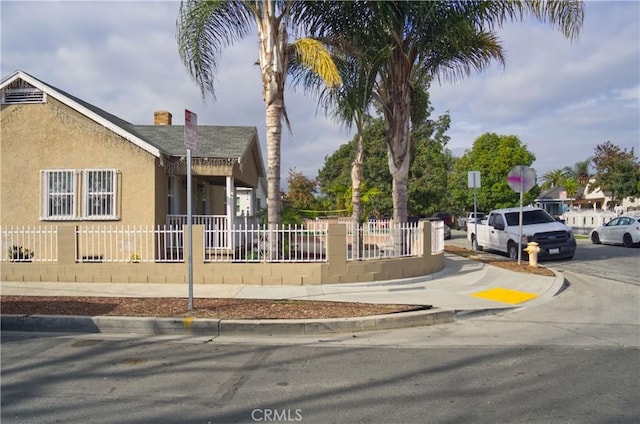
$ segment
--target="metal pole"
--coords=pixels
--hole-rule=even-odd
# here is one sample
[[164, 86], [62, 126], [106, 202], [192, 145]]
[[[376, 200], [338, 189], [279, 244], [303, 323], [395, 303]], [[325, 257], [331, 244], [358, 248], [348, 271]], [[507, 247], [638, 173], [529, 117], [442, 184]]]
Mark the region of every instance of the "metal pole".
[[187, 148], [187, 221], [188, 245], [187, 247], [188, 251], [187, 255], [188, 273], [188, 310], [193, 311], [193, 260], [192, 253], [193, 243], [192, 236], [193, 238], [192, 225], [192, 183], [191, 154], [191, 150]]
[[519, 222], [519, 226], [518, 249], [518, 265], [522, 264], [521, 263], [522, 239], [523, 213], [523, 182], [524, 166], [520, 166], [520, 199]]
[[473, 173], [473, 184], [474, 206], [474, 232], [476, 239], [476, 243], [474, 243], [473, 247], [475, 252], [477, 252], [477, 244], [478, 246], [477, 237], [478, 239], [477, 223], [478, 219], [477, 214], [477, 194], [476, 196], [477, 186], [476, 175], [477, 174]]

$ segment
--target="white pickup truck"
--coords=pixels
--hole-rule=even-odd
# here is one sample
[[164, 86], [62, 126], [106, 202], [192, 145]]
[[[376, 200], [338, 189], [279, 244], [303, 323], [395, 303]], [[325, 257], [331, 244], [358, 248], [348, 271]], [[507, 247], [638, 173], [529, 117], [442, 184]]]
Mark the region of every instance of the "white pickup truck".
[[[562, 223], [557, 221], [541, 208], [531, 207], [524, 207], [523, 212], [522, 241], [521, 245], [523, 249], [527, 247], [527, 243], [534, 241], [538, 243], [540, 250], [538, 257], [542, 259], [547, 258], [564, 258], [569, 259], [573, 257], [576, 249], [576, 242], [571, 229]], [[486, 219], [475, 224], [468, 225], [467, 232], [467, 238], [475, 249], [480, 250], [484, 248], [507, 253], [510, 258], [516, 259], [518, 255], [519, 217], [520, 208], [509, 208], [491, 211]]]

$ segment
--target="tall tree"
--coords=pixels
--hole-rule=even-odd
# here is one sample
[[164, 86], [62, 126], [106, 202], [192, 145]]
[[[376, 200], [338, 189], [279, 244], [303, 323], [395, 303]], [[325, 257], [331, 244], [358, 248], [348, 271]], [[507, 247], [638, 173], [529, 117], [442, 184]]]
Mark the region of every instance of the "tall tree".
[[267, 195], [268, 221], [271, 226], [280, 222], [281, 145], [282, 120], [289, 124], [285, 108], [284, 91], [290, 63], [297, 63], [317, 73], [328, 86], [340, 85], [340, 76], [326, 48], [317, 40], [301, 38], [289, 43], [290, 20], [292, 8], [302, 6], [293, 0], [284, 1], [264, 0], [228, 1], [224, 0], [210, 1], [186, 0], [181, 3], [177, 26], [177, 37], [180, 56], [190, 75], [200, 86], [203, 97], [215, 98], [214, 82], [221, 50], [248, 35], [256, 28], [259, 39], [258, 54], [266, 116], [267, 171], [268, 191]]
[[314, 18], [308, 21], [311, 33], [319, 37], [348, 38], [351, 46], [355, 46], [365, 60], [383, 54], [386, 60], [377, 68], [376, 100], [381, 104], [385, 120], [389, 170], [393, 178], [394, 220], [405, 221], [407, 217], [407, 184], [412, 147], [411, 128], [411, 107], [415, 88], [413, 84], [425, 75], [453, 79], [467, 76], [474, 70], [482, 70], [495, 60], [504, 63], [503, 51], [498, 38], [493, 30], [507, 21], [523, 20], [527, 14], [558, 27], [568, 38], [576, 37], [583, 23], [583, 5], [581, 1], [570, 0], [566, 1], [412, 1], [391, 1], [315, 2]]
[[610, 194], [612, 201], [611, 206], [620, 205], [625, 197], [640, 197], [640, 163], [636, 156], [633, 148], [629, 151], [623, 149], [609, 141], [608, 141], [596, 146], [594, 151], [594, 155], [591, 160], [595, 169], [595, 173], [594, 177], [595, 181], [594, 187], [598, 187], [604, 192]]
[[565, 167], [564, 169], [569, 175], [577, 181], [579, 185], [586, 186], [591, 178], [591, 174], [589, 166], [590, 159], [587, 160], [576, 162], [573, 167]]
[[[472, 210], [473, 204], [473, 191], [467, 187], [467, 172], [472, 171], [480, 171], [481, 177], [481, 187], [477, 189], [477, 196], [478, 210], [486, 212], [498, 208], [512, 207], [519, 204], [519, 194], [514, 192], [507, 184], [507, 176], [510, 170], [517, 165], [523, 165], [530, 166], [535, 160], [535, 155], [514, 135], [500, 135], [493, 133], [486, 133], [476, 139], [471, 149], [455, 161], [454, 170], [450, 184], [450, 195], [455, 205], [461, 210]], [[532, 190], [524, 194], [524, 204], [530, 204], [539, 192], [539, 186], [534, 186]]]
[[297, 171], [294, 169], [290, 169], [287, 180], [288, 184], [288, 190], [286, 194], [286, 198], [292, 208], [307, 210], [314, 207], [315, 200], [314, 193], [316, 192], [317, 182], [315, 179], [311, 179], [307, 177], [301, 172]]
[[[409, 190], [409, 214], [413, 216], [431, 216], [435, 211], [445, 210], [448, 206], [447, 175], [451, 172], [453, 159], [446, 146], [448, 139], [446, 132], [451, 118], [446, 114], [433, 121], [427, 120], [415, 133], [416, 140], [414, 147], [413, 162], [410, 168]], [[387, 153], [384, 141], [384, 122], [382, 118], [368, 119], [363, 134], [363, 143], [366, 154], [363, 164], [363, 183], [362, 198], [364, 212], [380, 217], [390, 217], [394, 211], [391, 196], [392, 181], [388, 169]], [[349, 164], [352, 158], [356, 141], [355, 136], [352, 141], [342, 146], [331, 155], [325, 158], [325, 165], [320, 169], [318, 178], [320, 190], [334, 200], [335, 207], [339, 209], [345, 207], [342, 200], [350, 185]]]
[[[348, 128], [355, 126], [356, 130], [354, 155], [351, 164], [351, 201], [352, 219], [355, 225], [362, 221], [362, 208], [360, 188], [363, 174], [362, 167], [364, 158], [363, 133], [373, 97], [373, 89], [375, 81], [375, 75], [372, 71], [373, 66], [366, 61], [359, 60], [354, 56], [339, 54], [334, 57], [334, 61], [341, 75], [342, 84], [338, 87], [329, 87], [323, 84], [313, 73], [305, 72], [299, 78], [306, 88], [318, 96], [320, 106], [338, 122]], [[329, 44], [340, 44], [340, 40], [331, 40]]]

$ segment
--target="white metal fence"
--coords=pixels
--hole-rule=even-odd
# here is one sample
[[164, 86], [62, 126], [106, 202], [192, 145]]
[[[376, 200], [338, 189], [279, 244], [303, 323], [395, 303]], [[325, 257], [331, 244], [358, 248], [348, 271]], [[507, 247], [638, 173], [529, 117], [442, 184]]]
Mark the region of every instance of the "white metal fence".
[[606, 211], [594, 211], [590, 210], [588, 211], [569, 211], [564, 213], [561, 217], [564, 221], [566, 225], [570, 226], [576, 234], [588, 234], [595, 228], [608, 222], [617, 216], [616, 212]]
[[352, 222], [346, 222], [347, 228], [347, 260], [368, 260], [422, 255], [423, 244], [417, 223], [407, 223], [395, 224], [390, 220], [367, 221], [356, 228]]
[[[324, 222], [309, 222], [301, 226], [280, 226], [274, 229], [261, 225], [224, 227], [204, 226], [204, 262], [327, 262], [328, 224]], [[83, 225], [75, 227], [75, 260], [82, 263], [119, 262], [184, 262], [184, 236], [183, 225], [147, 226]], [[422, 255], [423, 246], [422, 235], [417, 223], [405, 223], [397, 225], [390, 221], [371, 221], [354, 229], [351, 222], [347, 223], [347, 261], [368, 260]], [[56, 226], [0, 227], [0, 247], [3, 253], [0, 261], [21, 261], [58, 262], [58, 231]], [[444, 223], [432, 221], [432, 255], [444, 251]]]
[[57, 226], [8, 226], [6, 227], [0, 227], [0, 253], [1, 251], [0, 261], [7, 262], [57, 262], [58, 258], [58, 251]]
[[[235, 226], [227, 230], [217, 230], [205, 227], [204, 240], [204, 262], [262, 262], [266, 261], [287, 262], [325, 262], [327, 251], [327, 225], [323, 223], [315, 224], [303, 225], [288, 225], [280, 226], [274, 229], [267, 225]], [[220, 240], [232, 240], [232, 245], [221, 245]]]
[[168, 226], [112, 226], [104, 225], [102, 226], [78, 226], [76, 232], [77, 243], [75, 256], [77, 262], [180, 262], [184, 260], [183, 246], [184, 236], [182, 227]]

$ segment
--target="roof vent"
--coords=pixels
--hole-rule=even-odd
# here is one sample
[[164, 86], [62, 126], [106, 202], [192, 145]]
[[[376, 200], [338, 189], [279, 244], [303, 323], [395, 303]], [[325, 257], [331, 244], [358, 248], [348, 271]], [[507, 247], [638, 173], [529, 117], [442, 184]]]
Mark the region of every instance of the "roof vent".
[[4, 91], [0, 97], [0, 103], [5, 104], [22, 104], [45, 103], [46, 99], [46, 96], [44, 92], [36, 88], [9, 88]]

